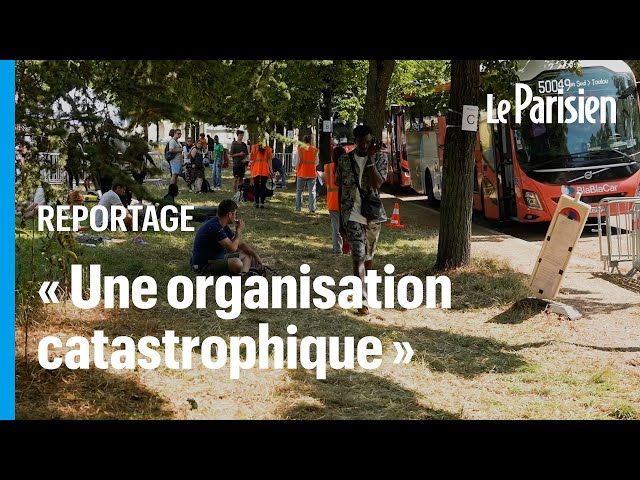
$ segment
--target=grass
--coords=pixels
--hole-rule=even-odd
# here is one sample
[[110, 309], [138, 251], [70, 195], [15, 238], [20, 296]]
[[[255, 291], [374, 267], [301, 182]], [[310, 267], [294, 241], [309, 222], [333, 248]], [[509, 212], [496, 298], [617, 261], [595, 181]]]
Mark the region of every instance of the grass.
[[[220, 320], [210, 309], [173, 310], [163, 299], [167, 280], [176, 275], [192, 276], [188, 265], [194, 233], [142, 233], [147, 244], [121, 243], [82, 248], [81, 263], [102, 265], [102, 275], [153, 276], [159, 285], [158, 304], [152, 310], [96, 308], [85, 312], [68, 303], [49, 305], [37, 311], [30, 328], [27, 358], [24, 354], [24, 327], [16, 318], [16, 418], [235, 419], [338, 419], [637, 418], [640, 410], [640, 368], [629, 362], [633, 353], [591, 348], [570, 341], [570, 325], [555, 315], [544, 313], [521, 301], [526, 295], [526, 278], [495, 258], [474, 258], [471, 266], [448, 273], [452, 282], [452, 309], [384, 309], [362, 318], [337, 307], [327, 310], [312, 309], [244, 310], [235, 321]], [[370, 335], [380, 338], [384, 346], [382, 366], [376, 370], [327, 370], [327, 380], [317, 380], [311, 370], [246, 370], [237, 381], [229, 378], [229, 369], [207, 370], [194, 358], [194, 369], [174, 371], [163, 366], [155, 370], [67, 370], [44, 370], [37, 362], [37, 344], [42, 337], [53, 334], [63, 339], [76, 335], [88, 337], [100, 329], [110, 338], [123, 334], [138, 339], [146, 335], [161, 337], [169, 328], [181, 336], [257, 336], [259, 323], [268, 322], [270, 334], [285, 337], [288, 324], [298, 326], [298, 335], [363, 337]], [[299, 275], [299, 266], [305, 262], [311, 266], [311, 277], [327, 274], [336, 278], [351, 274], [350, 256], [331, 257], [330, 222], [322, 200], [316, 213], [294, 213], [295, 190], [278, 191], [265, 210], [256, 210], [249, 204], [241, 204], [239, 216], [248, 224], [246, 239], [280, 275]], [[422, 211], [412, 205], [402, 206], [403, 231], [383, 228], [374, 265], [379, 268], [390, 262], [395, 266], [396, 279], [409, 274], [422, 277], [437, 274], [433, 269], [437, 247], [437, 229], [420, 226]], [[206, 195], [180, 194], [179, 204], [213, 205], [230, 196], [228, 175], [222, 192]], [[21, 289], [28, 275], [30, 238], [18, 237], [17, 286]], [[393, 341], [408, 341], [415, 353], [410, 364], [395, 365]], [[37, 281], [53, 280], [47, 270], [47, 254], [36, 256]], [[119, 232], [108, 234], [128, 241], [134, 234]], [[388, 212], [393, 204], [385, 200]]]

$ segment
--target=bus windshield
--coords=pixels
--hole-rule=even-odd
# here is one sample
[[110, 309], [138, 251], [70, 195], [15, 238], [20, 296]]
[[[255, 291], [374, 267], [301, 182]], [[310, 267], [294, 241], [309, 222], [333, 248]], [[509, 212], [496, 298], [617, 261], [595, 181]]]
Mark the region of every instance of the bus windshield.
[[557, 109], [554, 108], [554, 122], [541, 124], [531, 123], [528, 111], [524, 114], [521, 128], [514, 130], [518, 161], [525, 172], [548, 171], [552, 169], [564, 169], [568, 170], [600, 165], [622, 165], [640, 161], [640, 131], [640, 115], [634, 79], [630, 73], [615, 73], [604, 67], [588, 67], [583, 69], [584, 75], [580, 76], [571, 71], [554, 71], [541, 74], [528, 84], [536, 96], [558, 95], [558, 89], [562, 87], [564, 96], [578, 96], [578, 88], [584, 88], [584, 98], [609, 96], [616, 99], [616, 116], [614, 124], [610, 107], [601, 101], [602, 108], [606, 108], [605, 121], [601, 123], [601, 114], [599, 110], [592, 115], [597, 123], [581, 123], [577, 121], [570, 124], [557, 122]]

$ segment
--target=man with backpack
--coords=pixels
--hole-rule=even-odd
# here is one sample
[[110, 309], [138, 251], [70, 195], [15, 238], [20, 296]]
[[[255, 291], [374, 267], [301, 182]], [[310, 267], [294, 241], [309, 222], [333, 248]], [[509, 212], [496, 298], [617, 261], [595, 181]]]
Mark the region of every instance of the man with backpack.
[[179, 141], [181, 134], [181, 130], [176, 128], [165, 152], [165, 159], [170, 163], [171, 175], [170, 184], [177, 184], [177, 179], [181, 172], [181, 160], [183, 148]]

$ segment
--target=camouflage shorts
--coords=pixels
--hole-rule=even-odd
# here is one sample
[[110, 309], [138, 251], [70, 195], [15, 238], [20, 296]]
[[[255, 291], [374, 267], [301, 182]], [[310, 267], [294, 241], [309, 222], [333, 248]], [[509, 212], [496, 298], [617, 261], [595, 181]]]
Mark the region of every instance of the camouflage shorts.
[[372, 260], [375, 253], [381, 228], [381, 223], [370, 223], [367, 225], [352, 221], [348, 221], [346, 231], [347, 239], [350, 245], [353, 260], [363, 260], [365, 261]]

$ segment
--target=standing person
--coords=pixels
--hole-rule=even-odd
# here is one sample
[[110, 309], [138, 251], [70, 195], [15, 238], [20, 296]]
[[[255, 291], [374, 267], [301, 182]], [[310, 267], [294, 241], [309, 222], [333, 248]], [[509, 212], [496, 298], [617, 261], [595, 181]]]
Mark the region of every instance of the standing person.
[[205, 155], [208, 150], [208, 143], [204, 133], [200, 133], [198, 143], [199, 143], [198, 147], [202, 150], [203, 156]]
[[324, 176], [327, 188], [327, 206], [330, 216], [332, 231], [332, 254], [341, 256], [343, 245], [342, 237], [340, 233], [340, 213], [338, 193], [338, 187], [335, 182], [335, 176], [336, 162], [341, 156], [345, 154], [345, 150], [341, 147], [338, 147], [333, 150], [333, 155], [332, 162], [324, 166]]
[[169, 142], [169, 150], [173, 155], [169, 163], [170, 163], [171, 175], [170, 184], [177, 184], [177, 179], [181, 171], [181, 160], [182, 156], [183, 148], [179, 140], [181, 133], [181, 129], [175, 129], [173, 136]]
[[254, 208], [265, 208], [266, 190], [266, 184], [271, 172], [272, 150], [270, 146], [262, 146], [259, 144], [253, 144], [251, 150], [251, 176], [254, 182]]
[[[217, 216], [201, 225], [195, 236], [191, 262], [193, 271], [200, 275], [223, 275], [252, 274], [263, 268], [263, 263], [261, 259], [251, 246], [242, 239], [245, 228], [245, 222], [237, 219], [237, 205], [233, 200], [227, 199], [220, 202], [217, 211]], [[235, 233], [230, 230], [229, 225], [235, 225]], [[252, 269], [252, 263], [256, 268]]]
[[308, 187], [309, 193], [309, 210], [312, 214], [316, 209], [316, 167], [319, 162], [318, 148], [311, 146], [311, 135], [305, 135], [303, 141], [306, 145], [306, 147], [299, 146], [295, 149], [293, 163], [296, 167], [296, 211], [300, 212], [302, 205], [302, 198], [304, 189]]
[[245, 169], [248, 162], [248, 157], [249, 151], [247, 146], [243, 141], [244, 135], [244, 131], [238, 129], [236, 133], [238, 140], [234, 140], [231, 146], [231, 156], [233, 160], [233, 192], [235, 193], [240, 185], [243, 181], [245, 174]]
[[[125, 153], [130, 159], [131, 163], [130, 172], [137, 185], [143, 185], [146, 176], [148, 172], [147, 163], [151, 163], [153, 167], [157, 167], [150, 154], [149, 153], [149, 145], [140, 137], [134, 137], [131, 142]], [[136, 195], [139, 200], [143, 200], [144, 191], [141, 188]]]
[[182, 151], [183, 165], [182, 170], [184, 174], [184, 179], [187, 184], [189, 191], [192, 191], [195, 179], [195, 175], [193, 170], [192, 157], [191, 153], [194, 148], [196, 148], [192, 137], [187, 137], [186, 142], [184, 146]]
[[[381, 224], [387, 220], [386, 214], [383, 205], [373, 218], [367, 219], [361, 214], [362, 200], [360, 190], [365, 196], [369, 194], [379, 198], [378, 190], [387, 178], [388, 162], [386, 153], [380, 152], [381, 146], [372, 136], [372, 129], [364, 124], [353, 129], [356, 142], [356, 149], [348, 154], [343, 154], [336, 163], [336, 183], [339, 189], [340, 210], [343, 226], [346, 230], [347, 238], [351, 248], [353, 274], [359, 277], [364, 282], [366, 271], [373, 269], [373, 260], [381, 228]], [[366, 295], [366, 289], [363, 289], [363, 307], [358, 309], [358, 313], [364, 315], [369, 313]]]
[[67, 159], [64, 167], [67, 174], [67, 179], [69, 187], [69, 191], [73, 189], [73, 185], [74, 179], [77, 188], [79, 185], [80, 176], [82, 169], [82, 165], [84, 158], [83, 150], [81, 148], [82, 139], [81, 134], [73, 133], [69, 135], [67, 142]]
[[222, 183], [221, 172], [224, 152], [224, 148], [220, 142], [217, 135], [215, 135], [212, 140], [213, 144], [210, 153], [210, 157], [212, 160], [212, 184], [213, 188], [222, 188]]
[[[204, 158], [202, 149], [199, 148], [199, 144], [194, 144], [192, 143], [186, 158], [188, 158], [190, 170], [190, 178], [193, 190], [196, 193], [201, 193], [205, 191], [209, 192], [209, 188], [205, 189], [203, 187], [205, 182], [204, 173]], [[207, 186], [208, 188], [208, 181]]]

